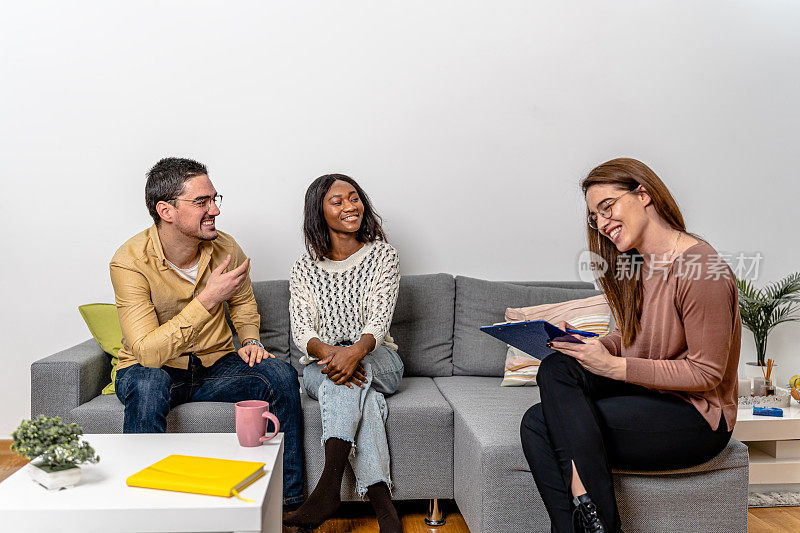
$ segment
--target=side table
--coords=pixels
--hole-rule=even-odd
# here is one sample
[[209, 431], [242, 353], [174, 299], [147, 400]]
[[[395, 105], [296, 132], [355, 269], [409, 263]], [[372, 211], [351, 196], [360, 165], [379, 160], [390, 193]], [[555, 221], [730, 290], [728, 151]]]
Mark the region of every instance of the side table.
[[[209, 433], [203, 434], [165, 433], [161, 434], [88, 434], [84, 436], [101, 457], [98, 465], [85, 465], [81, 480], [75, 487], [60, 491], [48, 491], [33, 482], [23, 467], [0, 484], [0, 531], [27, 533], [95, 533], [192, 532], [280, 533], [282, 526], [282, 507], [283, 437], [282, 433], [259, 447], [247, 448], [240, 447], [234, 433]], [[239, 499], [150, 489], [126, 486], [125, 479], [132, 474], [171, 454], [179, 454], [263, 462], [267, 473], [242, 491], [242, 496], [253, 501], [247, 502]]]
[[752, 407], [738, 409], [737, 420], [732, 436], [748, 446], [750, 459], [749, 478], [750, 485], [794, 484], [800, 485], [800, 406], [793, 400], [791, 406], [783, 408], [784, 418], [752, 415]]

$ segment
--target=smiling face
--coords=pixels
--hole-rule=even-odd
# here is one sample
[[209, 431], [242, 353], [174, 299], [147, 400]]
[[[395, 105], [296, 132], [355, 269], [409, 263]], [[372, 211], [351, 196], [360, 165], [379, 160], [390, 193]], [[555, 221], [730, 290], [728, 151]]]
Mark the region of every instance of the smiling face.
[[329, 188], [323, 199], [323, 211], [326, 223], [330, 231], [341, 233], [354, 233], [358, 231], [363, 221], [364, 206], [354, 186], [345, 181], [337, 180]]
[[[217, 192], [207, 175], [200, 175], [185, 181], [182, 193], [178, 196], [179, 200], [174, 202], [173, 215], [173, 225], [183, 235], [205, 241], [215, 240], [218, 235], [215, 225], [215, 217], [219, 215], [220, 211], [213, 199]], [[208, 200], [205, 207], [198, 206], [204, 199]]]
[[[621, 253], [639, 247], [644, 235], [649, 219], [645, 207], [650, 204], [650, 198], [644, 190], [632, 192], [614, 185], [606, 184], [599, 184], [590, 186], [586, 192], [586, 202], [590, 214], [596, 214], [598, 232], [613, 243]], [[608, 215], [606, 219], [603, 214]]]

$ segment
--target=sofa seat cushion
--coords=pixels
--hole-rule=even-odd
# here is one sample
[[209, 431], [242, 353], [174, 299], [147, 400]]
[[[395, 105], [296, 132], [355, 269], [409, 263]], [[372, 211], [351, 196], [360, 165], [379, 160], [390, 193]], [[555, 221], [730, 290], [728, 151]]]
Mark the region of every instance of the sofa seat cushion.
[[[234, 403], [218, 402], [192, 402], [179, 405], [170, 411], [167, 417], [167, 431], [183, 433], [218, 433], [235, 432], [234, 410]], [[71, 421], [79, 424], [86, 433], [122, 433], [124, 414], [124, 406], [114, 394], [105, 396], [98, 396], [70, 411]]]
[[[443, 378], [435, 378], [436, 385], [451, 405], [456, 416], [474, 436], [480, 445], [486, 447], [501, 447], [509, 450], [508, 463], [509, 467], [526, 471], [530, 470], [522, 452], [519, 428], [523, 416], [527, 409], [540, 401], [539, 387], [508, 388], [499, 386], [501, 378], [455, 376]], [[620, 469], [614, 469], [615, 473], [631, 475], [676, 475], [744, 467], [748, 465], [747, 446], [732, 438], [726, 448], [714, 458], [702, 464], [682, 469], [655, 471], [643, 471]]]
[[[539, 387], [500, 388], [501, 378], [454, 376], [435, 378], [435, 383], [454, 409], [454, 497], [471, 531], [478, 533], [501, 531], [550, 531], [549, 520], [522, 451], [519, 427], [525, 411], [539, 401]], [[615, 470], [614, 483], [625, 531], [746, 531], [747, 448], [733, 438], [725, 450], [712, 460], [692, 468], [671, 471], [647, 472]], [[706, 530], [691, 527], [709, 518], [708, 509], [720, 509]]]
[[490, 377], [451, 376], [434, 379], [436, 385], [453, 408], [455, 419], [470, 435], [481, 448], [491, 448], [503, 450], [501, 456], [507, 468], [517, 470], [530, 470], [522, 452], [519, 429], [522, 418], [527, 409], [540, 401], [540, 389], [536, 387], [500, 387], [502, 378]]
[[[391, 468], [394, 487], [393, 498], [398, 499], [453, 498], [453, 411], [430, 377], [405, 377], [397, 393], [386, 398], [388, 410], [387, 435], [392, 460]], [[319, 403], [304, 392], [301, 396], [304, 415], [306, 474], [306, 489], [309, 493], [319, 480], [324, 464], [324, 456], [321, 444], [322, 429]], [[342, 488], [342, 499], [353, 501], [358, 499], [351, 470], [347, 467]]]
[[533, 485], [533, 480], [522, 452], [519, 429], [522, 416], [529, 407], [539, 401], [539, 387], [500, 387], [501, 377], [488, 377], [451, 376], [434, 379], [435, 383], [454, 410], [454, 497], [470, 530], [476, 533], [486, 533], [498, 531], [549, 531], [549, 520], [545, 507]]

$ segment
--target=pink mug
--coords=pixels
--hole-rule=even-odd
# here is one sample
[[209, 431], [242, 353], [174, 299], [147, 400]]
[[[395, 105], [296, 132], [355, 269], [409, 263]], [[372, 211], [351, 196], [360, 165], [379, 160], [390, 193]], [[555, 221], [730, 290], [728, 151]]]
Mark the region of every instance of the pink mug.
[[[279, 432], [280, 426], [278, 418], [268, 410], [269, 406], [269, 402], [258, 400], [248, 400], [235, 403], [235, 421], [237, 437], [241, 446], [246, 447], [253, 447], [260, 446], [262, 443], [271, 439]], [[273, 422], [275, 430], [269, 437], [265, 435], [267, 427], [267, 419]]]

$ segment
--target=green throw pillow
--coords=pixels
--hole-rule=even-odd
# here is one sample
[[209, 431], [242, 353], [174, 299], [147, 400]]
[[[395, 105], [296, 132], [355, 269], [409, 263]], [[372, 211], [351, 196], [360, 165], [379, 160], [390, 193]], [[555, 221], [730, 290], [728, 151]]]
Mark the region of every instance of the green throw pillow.
[[84, 319], [93, 337], [101, 348], [112, 357], [111, 383], [102, 390], [103, 395], [115, 394], [114, 386], [118, 359], [118, 353], [122, 346], [122, 333], [115, 304], [96, 303], [78, 306], [79, 311]]

